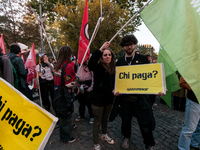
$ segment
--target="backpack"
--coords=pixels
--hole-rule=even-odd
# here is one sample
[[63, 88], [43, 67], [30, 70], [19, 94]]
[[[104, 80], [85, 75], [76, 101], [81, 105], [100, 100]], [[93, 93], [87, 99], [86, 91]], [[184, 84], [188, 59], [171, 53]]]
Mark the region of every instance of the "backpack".
[[[16, 70], [13, 65], [11, 61], [12, 60], [10, 60], [12, 67], [13, 74], [14, 78], [14, 86], [17, 90], [18, 86], [18, 80]], [[4, 68], [2, 57], [4, 56], [0, 56], [0, 77], [3, 77], [3, 72], [4, 70], [3, 66]], [[9, 57], [8, 56], [8, 58], [9, 58]]]
[[64, 72], [67, 65], [66, 63], [62, 68], [61, 79], [61, 83], [60, 87], [56, 90], [54, 92], [54, 97], [53, 102], [52, 104], [54, 109], [56, 113], [56, 116], [59, 117], [66, 117], [71, 114], [73, 113], [74, 109], [73, 103], [73, 99], [71, 93], [68, 92], [68, 88], [65, 86], [64, 85]]
[[14, 86], [17, 90], [18, 88], [18, 77], [17, 72], [12, 62], [13, 59], [19, 56], [12, 56], [14, 57], [9, 58], [11, 57], [8, 57], [10, 60], [12, 67], [14, 79]]

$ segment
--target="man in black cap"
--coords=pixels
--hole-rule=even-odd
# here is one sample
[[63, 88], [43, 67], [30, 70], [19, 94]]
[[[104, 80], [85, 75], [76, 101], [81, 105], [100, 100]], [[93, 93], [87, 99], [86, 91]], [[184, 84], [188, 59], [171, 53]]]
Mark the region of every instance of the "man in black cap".
[[8, 55], [15, 69], [16, 69], [18, 81], [18, 90], [28, 98], [31, 100], [33, 100], [31, 91], [30, 90], [28, 87], [28, 83], [27, 85], [26, 80], [28, 72], [26, 69], [24, 65], [24, 63], [21, 57], [20, 58], [21, 50], [19, 46], [19, 45], [14, 43], [10, 45], [10, 53]]

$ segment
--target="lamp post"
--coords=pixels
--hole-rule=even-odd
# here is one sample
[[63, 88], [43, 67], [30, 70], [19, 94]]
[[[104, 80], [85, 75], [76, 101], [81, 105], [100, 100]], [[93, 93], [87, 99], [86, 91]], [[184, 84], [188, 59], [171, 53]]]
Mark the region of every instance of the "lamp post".
[[[40, 21], [40, 30], [41, 42], [41, 53], [43, 54], [44, 53], [43, 40], [43, 35], [42, 26], [42, 22]], [[41, 3], [42, 5], [41, 0], [39, 0], [39, 4], [40, 14], [40, 19], [41, 21], [42, 17], [42, 8]]]

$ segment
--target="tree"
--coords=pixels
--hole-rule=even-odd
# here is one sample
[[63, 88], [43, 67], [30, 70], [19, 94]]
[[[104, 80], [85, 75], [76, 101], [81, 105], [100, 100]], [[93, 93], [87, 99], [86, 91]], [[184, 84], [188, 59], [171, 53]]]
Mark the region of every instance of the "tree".
[[[76, 55], [78, 49], [78, 45], [81, 26], [82, 20], [85, 4], [85, 0], [78, 0], [76, 6], [73, 5], [66, 7], [60, 3], [57, 3], [55, 10], [58, 15], [58, 19], [57, 19], [59, 26], [60, 32], [61, 34], [62, 32], [65, 43], [69, 44], [70, 47], [72, 47]], [[103, 10], [103, 15], [104, 19], [100, 27], [95, 39], [92, 44], [90, 48], [92, 52], [96, 49], [97, 49], [106, 41], [110, 40], [115, 33], [129, 20], [130, 16], [130, 11], [126, 9], [121, 8], [120, 5], [119, 5], [114, 2], [110, 2], [110, 0], [102, 0]], [[92, 2], [88, 2], [88, 12], [89, 32], [90, 38], [96, 25], [97, 21], [100, 16], [100, 2], [98, 1], [94, 1]], [[122, 36], [127, 33], [132, 32], [135, 30], [135, 26], [131, 25], [131, 26], [124, 29], [114, 40], [111, 45], [111, 48], [116, 52], [121, 49], [119, 47], [120, 35]]]
[[[42, 12], [49, 18], [49, 22], [53, 23], [56, 19], [57, 14], [55, 10], [56, 5], [58, 2], [66, 7], [71, 6], [71, 5], [76, 6], [78, 0], [41, 0], [42, 6]], [[122, 8], [125, 9], [129, 9], [132, 15], [141, 8], [144, 4], [144, 2], [147, 2], [147, 0], [110, 0], [110, 2], [113, 2], [119, 5], [121, 9]], [[31, 7], [35, 9], [38, 14], [39, 14], [39, 0], [32, 0], [28, 3], [32, 6]], [[141, 20], [140, 17], [137, 17], [137, 21], [139, 24]], [[87, 1], [92, 2], [98, 1], [100, 0], [89, 0]]]
[[[56, 15], [55, 9], [56, 5], [58, 2], [63, 5], [67, 7], [71, 5], [74, 5], [75, 6], [77, 2], [77, 0], [40, 0], [42, 4], [42, 9], [43, 15], [46, 15], [47, 16], [50, 23], [53, 23], [56, 19], [57, 13]], [[38, 14], [40, 14], [39, 11], [39, 4], [38, 0], [32, 0], [28, 3], [32, 6], [31, 7], [35, 9]]]
[[23, 0], [0, 0], [0, 12], [1, 10], [0, 19], [0, 33], [4, 34], [4, 39], [7, 49], [9, 48], [9, 44], [17, 42], [20, 42], [31, 46], [33, 42], [37, 44], [38, 40], [40, 40], [39, 35], [39, 29], [34, 16], [32, 14], [28, 8], [25, 4]]
[[[60, 47], [60, 44], [67, 44], [73, 48], [75, 55], [76, 55], [78, 49], [78, 45], [81, 26], [82, 16], [83, 18], [83, 12], [85, 4], [85, 0], [41, 0], [42, 4], [42, 10], [44, 14], [48, 16], [47, 25], [51, 32], [54, 39], [53, 44]], [[90, 48], [93, 52], [93, 50], [100, 47], [102, 43], [111, 38], [125, 23], [135, 13], [140, 9], [147, 0], [102, 0], [103, 6], [103, 13], [104, 21], [102, 22], [98, 33]], [[88, 0], [89, 27], [89, 34], [91, 38], [91, 36], [97, 21], [100, 15], [100, 0]], [[119, 43], [121, 36], [128, 33], [133, 33], [141, 23], [141, 19], [138, 15], [134, 20], [132, 20], [128, 26], [120, 33], [120, 35], [115, 38], [111, 46], [116, 52], [120, 50]], [[39, 15], [39, 4], [38, 0], [31, 0], [29, 3], [37, 12]]]

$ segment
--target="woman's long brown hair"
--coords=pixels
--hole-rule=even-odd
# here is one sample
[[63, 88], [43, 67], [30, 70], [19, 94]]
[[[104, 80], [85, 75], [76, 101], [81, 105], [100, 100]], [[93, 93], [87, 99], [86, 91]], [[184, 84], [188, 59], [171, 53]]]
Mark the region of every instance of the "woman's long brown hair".
[[68, 62], [66, 63], [70, 63], [72, 54], [72, 49], [68, 46], [64, 46], [60, 48], [59, 53], [57, 58], [57, 62], [54, 68], [55, 71], [58, 71], [63, 63], [66, 61]]
[[[100, 58], [99, 63], [103, 65], [103, 66], [106, 70], [108, 72], [111, 74], [115, 74], [115, 65], [116, 61], [115, 63], [116, 58], [115, 60], [115, 55], [113, 51], [109, 48], [108, 48], [104, 50], [109, 50], [110, 51], [112, 56], [111, 61], [109, 64], [110, 65], [105, 64], [103, 61], [102, 57]], [[103, 53], [102, 54], [103, 56]]]
[[44, 57], [45, 55], [48, 56], [45, 54], [41, 57], [40, 58], [40, 63], [44, 63]]

